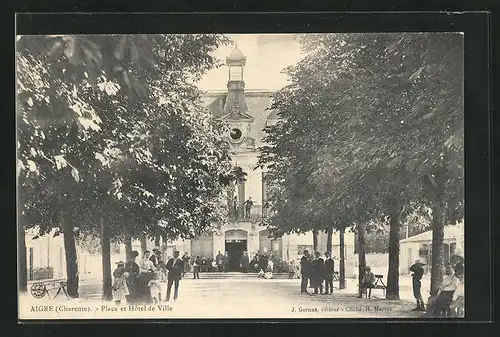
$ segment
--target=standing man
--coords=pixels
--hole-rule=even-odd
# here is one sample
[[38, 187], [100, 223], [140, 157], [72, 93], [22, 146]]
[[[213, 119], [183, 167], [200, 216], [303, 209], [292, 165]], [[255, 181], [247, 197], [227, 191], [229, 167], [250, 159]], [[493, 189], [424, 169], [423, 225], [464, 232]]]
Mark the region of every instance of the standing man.
[[173, 284], [175, 284], [174, 293], [174, 301], [176, 301], [178, 297], [179, 281], [180, 283], [181, 276], [184, 269], [184, 262], [179, 257], [179, 251], [175, 250], [173, 253], [173, 257], [167, 262], [166, 269], [168, 270], [167, 285], [167, 290], [166, 301], [168, 302], [170, 299], [171, 289]]
[[323, 294], [323, 289], [324, 271], [325, 267], [324, 266], [324, 262], [321, 256], [320, 252], [315, 252], [315, 258], [313, 262], [313, 276], [314, 294]]
[[225, 251], [225, 253], [223, 257], [223, 270], [224, 272], [228, 272], [229, 266], [229, 255], [228, 251]]
[[200, 257], [198, 256], [197, 255], [193, 262], [193, 279], [199, 279], [199, 275], [201, 263]]
[[325, 293], [323, 294], [332, 294], [333, 292], [333, 281], [335, 269], [335, 263], [331, 256], [330, 252], [326, 252], [325, 255], [326, 260], [325, 261]]
[[219, 251], [216, 257], [216, 265], [217, 263], [218, 272], [222, 272], [223, 270], [223, 265], [224, 257], [221, 253], [220, 251]]
[[239, 217], [239, 209], [238, 200], [237, 196], [234, 196], [233, 201], [233, 205], [234, 215], [237, 220]]
[[250, 218], [250, 212], [253, 205], [253, 202], [251, 197], [249, 197], [244, 203], [245, 212], [245, 216], [246, 218]]
[[309, 250], [304, 250], [303, 255], [300, 261], [301, 269], [301, 294], [307, 294], [307, 288], [308, 280], [311, 278], [312, 274], [312, 265], [310, 259], [310, 255], [308, 251]]
[[182, 271], [182, 277], [184, 277], [186, 272], [189, 267], [189, 258], [187, 254], [188, 253], [184, 253], [182, 257], [182, 262], [183, 260], [184, 267]]
[[414, 264], [410, 267], [409, 271], [413, 272], [412, 277], [412, 279], [413, 293], [416, 300], [417, 304], [416, 308], [412, 309], [412, 311], [425, 311], [424, 302], [422, 298], [421, 291], [421, 280], [424, 273], [423, 264], [418, 260], [416, 260]]
[[240, 261], [241, 269], [243, 273], [248, 273], [249, 269], [249, 263], [250, 265], [249, 257], [246, 251], [244, 251], [242, 257], [241, 255]]

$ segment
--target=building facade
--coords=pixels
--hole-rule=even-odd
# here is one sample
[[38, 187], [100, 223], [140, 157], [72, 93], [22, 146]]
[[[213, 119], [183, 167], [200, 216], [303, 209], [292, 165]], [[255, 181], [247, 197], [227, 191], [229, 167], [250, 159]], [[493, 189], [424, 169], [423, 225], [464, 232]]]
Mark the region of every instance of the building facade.
[[[243, 251], [247, 251], [251, 257], [257, 253], [270, 253], [287, 261], [295, 259], [306, 249], [312, 252], [312, 232], [301, 235], [286, 235], [278, 239], [270, 238], [268, 229], [260, 225], [263, 218], [267, 217], [266, 200], [267, 187], [264, 180], [266, 172], [257, 166], [259, 153], [258, 149], [263, 143], [263, 139], [265, 135], [264, 128], [277, 122], [276, 112], [269, 110], [274, 92], [262, 90], [257, 91], [245, 89], [244, 70], [246, 59], [239, 49], [235, 48], [226, 59], [228, 74], [227, 91], [221, 92], [207, 92], [204, 96], [205, 103], [215, 119], [223, 120], [229, 125], [230, 129], [227, 139], [233, 150], [232, 160], [235, 167], [239, 167], [247, 174], [246, 181], [235, 185], [228, 193], [229, 214], [230, 224], [226, 226], [222, 226], [217, 233], [190, 240], [173, 242], [168, 245], [171, 252], [174, 248], [193, 256], [204, 256], [211, 259], [220, 252], [228, 251], [230, 258], [230, 268], [237, 271], [239, 267], [239, 259]], [[352, 254], [354, 250], [354, 234], [346, 233], [345, 238], [346, 254]], [[326, 234], [320, 233], [318, 240], [318, 248], [322, 253], [326, 251]], [[334, 256], [340, 256], [338, 234], [334, 234], [332, 251]], [[253, 202], [250, 212], [246, 215], [245, 204], [249, 200]]]
[[[244, 79], [245, 56], [236, 47], [226, 59], [228, 73], [227, 92], [207, 92], [203, 97], [206, 105], [215, 119], [223, 120], [229, 124], [231, 132], [227, 135], [227, 139], [233, 150], [232, 160], [234, 166], [241, 168], [246, 174], [246, 180], [229, 189], [227, 199], [230, 208], [229, 225], [223, 226], [215, 233], [190, 240], [179, 240], [165, 243], [161, 242], [165, 257], [170, 257], [175, 249], [192, 256], [213, 258], [220, 252], [228, 252], [230, 256], [230, 270], [239, 270], [239, 259], [244, 250], [252, 257], [255, 253], [270, 253], [286, 261], [296, 260], [306, 250], [312, 251], [313, 233], [285, 235], [276, 239], [269, 237], [269, 230], [260, 224], [267, 215], [266, 198], [265, 171], [257, 167], [259, 153], [258, 149], [263, 143], [265, 126], [278, 122], [276, 113], [269, 110], [274, 92], [263, 90], [246, 90]], [[34, 275], [36, 270], [51, 269], [54, 277], [65, 277], [66, 273], [63, 234], [55, 237], [51, 234], [39, 237], [34, 233], [29, 232], [26, 237], [28, 274], [30, 280], [42, 277]], [[77, 247], [80, 277], [100, 277], [102, 273], [102, 260], [99, 253], [93, 252]], [[125, 246], [121, 245], [113, 245], [111, 253], [111, 263], [125, 259]], [[354, 252], [354, 233], [346, 232], [344, 237], [346, 258]], [[339, 234], [333, 233], [331, 252], [334, 257], [340, 257]], [[321, 232], [318, 236], [318, 250], [323, 254], [327, 249], [327, 235]], [[250, 198], [253, 203], [250, 212], [246, 215], [245, 204]], [[133, 250], [141, 251], [140, 241], [133, 241]], [[154, 241], [149, 241], [147, 247], [150, 251], [154, 246]]]
[[[431, 230], [400, 240], [400, 274], [410, 274], [409, 267], [413, 264], [415, 260], [419, 260], [425, 263], [424, 270], [426, 274], [430, 272], [430, 267], [432, 260], [432, 232]], [[464, 221], [455, 225], [448, 225], [444, 227], [443, 259], [445, 264], [450, 262], [450, 257], [456, 254], [465, 257], [465, 252]]]

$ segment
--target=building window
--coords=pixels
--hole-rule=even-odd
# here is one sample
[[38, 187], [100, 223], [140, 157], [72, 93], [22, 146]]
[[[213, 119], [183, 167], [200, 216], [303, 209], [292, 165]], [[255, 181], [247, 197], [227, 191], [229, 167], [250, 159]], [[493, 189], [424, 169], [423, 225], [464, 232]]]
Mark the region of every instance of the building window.
[[243, 67], [239, 66], [231, 66], [230, 69], [230, 81], [242, 81], [243, 79]]

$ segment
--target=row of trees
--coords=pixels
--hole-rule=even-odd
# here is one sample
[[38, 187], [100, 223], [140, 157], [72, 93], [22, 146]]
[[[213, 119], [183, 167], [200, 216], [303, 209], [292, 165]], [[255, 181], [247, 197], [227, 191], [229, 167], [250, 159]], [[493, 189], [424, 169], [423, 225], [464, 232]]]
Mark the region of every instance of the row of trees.
[[[389, 225], [389, 261], [387, 299], [399, 298], [399, 243], [402, 224], [431, 212], [433, 230], [431, 292], [435, 292], [442, 277], [444, 224], [461, 218], [463, 211], [463, 37], [459, 34], [316, 34], [299, 36], [305, 55], [299, 63], [286, 69], [291, 82], [275, 95], [272, 109], [277, 110], [280, 121], [267, 128], [266, 145], [261, 148], [260, 165], [268, 168], [269, 201], [273, 210], [267, 222], [275, 234], [313, 231], [314, 235], [323, 230], [330, 234], [337, 229], [342, 236], [346, 228], [356, 231], [361, 248], [366, 233], [376, 231], [381, 224]], [[360, 269], [365, 265], [363, 249], [360, 249]], [[341, 249], [341, 271], [344, 257]]]
[[229, 42], [224, 36], [208, 34], [187, 35], [153, 35], [27, 36], [18, 37], [16, 57], [17, 73], [18, 177], [20, 290], [26, 291], [26, 263], [25, 230], [35, 228], [43, 235], [55, 229], [64, 234], [69, 296], [78, 297], [78, 265], [75, 242], [81, 236], [100, 237], [103, 256], [104, 298], [111, 297], [110, 242], [124, 242], [129, 253], [132, 238], [168, 240], [193, 237], [211, 229], [212, 224], [224, 222], [224, 186], [236, 178], [231, 170], [228, 145], [223, 138], [227, 127], [213, 120], [201, 101], [199, 92], [194, 83], [208, 70], [219, 65], [219, 61], [211, 56], [211, 52]]

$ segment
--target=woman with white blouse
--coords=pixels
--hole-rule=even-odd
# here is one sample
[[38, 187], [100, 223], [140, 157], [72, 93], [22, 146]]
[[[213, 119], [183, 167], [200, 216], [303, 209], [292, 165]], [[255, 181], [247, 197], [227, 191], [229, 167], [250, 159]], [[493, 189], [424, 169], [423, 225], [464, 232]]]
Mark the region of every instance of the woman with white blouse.
[[152, 301], [150, 290], [148, 284], [153, 278], [154, 273], [155, 269], [154, 265], [152, 261], [150, 261], [150, 255], [151, 255], [149, 251], [145, 251], [142, 258], [139, 263], [140, 274], [139, 281], [139, 301], [149, 303]]

